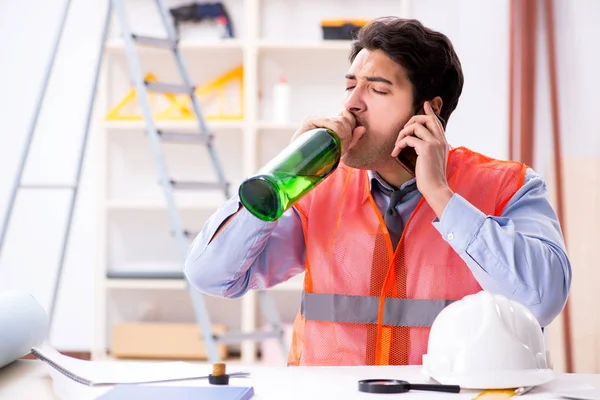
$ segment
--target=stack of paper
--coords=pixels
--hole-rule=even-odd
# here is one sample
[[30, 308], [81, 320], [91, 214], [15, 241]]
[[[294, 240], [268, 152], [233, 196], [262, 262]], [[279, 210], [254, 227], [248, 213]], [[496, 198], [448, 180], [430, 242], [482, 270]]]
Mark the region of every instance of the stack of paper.
[[[201, 379], [207, 378], [212, 371], [211, 366], [201, 366], [185, 362], [131, 362], [89, 361], [76, 359], [62, 355], [50, 346], [45, 346], [38, 348], [32, 348], [32, 353], [39, 359], [45, 362], [63, 375], [75, 381], [88, 386], [109, 385], [129, 383], [149, 383]], [[243, 372], [228, 373], [232, 377], [248, 377], [249, 373]]]

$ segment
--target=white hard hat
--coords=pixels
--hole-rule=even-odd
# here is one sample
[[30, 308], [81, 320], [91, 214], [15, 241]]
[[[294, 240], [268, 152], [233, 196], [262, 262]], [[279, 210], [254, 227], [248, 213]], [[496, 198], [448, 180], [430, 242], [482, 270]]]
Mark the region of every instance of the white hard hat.
[[423, 374], [443, 384], [455, 384], [467, 389], [501, 389], [540, 385], [553, 379], [553, 371], [548, 359], [542, 330], [538, 321], [526, 307], [503, 296], [483, 291], [463, 298], [449, 305], [440, 312], [431, 327], [428, 345], [428, 353], [423, 356]]

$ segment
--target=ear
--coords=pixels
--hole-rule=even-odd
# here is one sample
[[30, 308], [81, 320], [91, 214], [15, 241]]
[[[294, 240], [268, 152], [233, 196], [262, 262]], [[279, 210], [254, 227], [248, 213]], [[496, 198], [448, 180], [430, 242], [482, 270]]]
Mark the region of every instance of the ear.
[[436, 96], [436, 97], [431, 100], [430, 99], [430, 104], [434, 112], [439, 115], [441, 111], [443, 104], [443, 102], [440, 96]]

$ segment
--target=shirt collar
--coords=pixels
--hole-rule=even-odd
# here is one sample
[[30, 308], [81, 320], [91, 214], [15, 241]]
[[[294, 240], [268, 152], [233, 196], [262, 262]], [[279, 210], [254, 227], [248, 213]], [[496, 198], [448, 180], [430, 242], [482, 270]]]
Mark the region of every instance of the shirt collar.
[[[371, 192], [373, 189], [373, 185], [374, 181], [386, 190], [391, 192], [397, 190], [384, 180], [376, 171], [368, 170], [369, 184], [369, 188]], [[400, 188], [400, 190], [404, 189], [407, 186], [413, 184], [416, 180], [416, 178], [412, 178], [404, 183]]]

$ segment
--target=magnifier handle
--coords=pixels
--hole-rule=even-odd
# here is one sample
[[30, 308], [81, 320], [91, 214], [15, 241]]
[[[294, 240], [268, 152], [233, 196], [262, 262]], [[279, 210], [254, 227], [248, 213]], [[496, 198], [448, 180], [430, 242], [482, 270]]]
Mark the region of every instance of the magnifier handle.
[[434, 391], [439, 392], [456, 393], [460, 393], [460, 386], [456, 385], [429, 384], [411, 384], [409, 389], [415, 390]]

